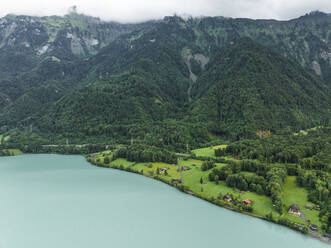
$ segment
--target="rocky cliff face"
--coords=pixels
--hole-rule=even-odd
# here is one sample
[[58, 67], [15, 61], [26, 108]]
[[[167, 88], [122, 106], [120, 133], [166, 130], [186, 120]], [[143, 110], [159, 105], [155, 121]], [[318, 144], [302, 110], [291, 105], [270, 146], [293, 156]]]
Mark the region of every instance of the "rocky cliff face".
[[243, 37], [248, 37], [255, 41], [272, 49], [276, 52], [297, 62], [303, 66], [311, 70], [331, 84], [331, 14], [327, 14], [320, 12], [313, 12], [296, 19], [288, 21], [264, 20], [236, 19], [219, 17], [211, 18], [212, 17], [190, 19], [185, 21], [177, 17], [169, 17], [164, 20], [169, 23], [177, 22], [183, 29], [193, 30], [195, 37], [195, 43], [199, 45], [207, 53], [213, 53], [214, 50], [227, 45], [233, 43], [236, 38]]
[[[101, 49], [120, 36], [141, 29], [148, 29], [154, 22], [149, 22], [141, 24], [121, 24], [114, 22], [105, 22], [97, 18], [81, 15], [73, 12], [63, 17], [56, 16], [42, 17], [24, 16], [8, 15], [0, 20], [0, 110], [13, 103], [29, 91], [42, 86], [48, 87], [50, 79], [57, 82], [82, 80], [77, 78], [79, 64], [91, 56], [99, 52]], [[72, 88], [67, 82], [66, 88]], [[83, 68], [81, 67], [81, 74], [83, 74]]]
[[97, 18], [72, 13], [63, 17], [54, 16], [46, 17], [17, 16], [9, 15], [0, 19], [0, 50], [13, 48], [25, 51], [30, 51], [37, 56], [44, 56], [54, 54], [59, 54], [59, 50], [65, 50], [67, 56], [72, 55], [80, 57], [85, 57], [97, 53], [103, 47], [121, 35], [148, 26], [148, 23], [140, 24], [121, 24], [113, 22], [104, 22]]
[[[319, 12], [313, 12], [297, 19], [286, 21], [264, 20], [236, 19], [218, 17], [196, 18], [185, 20], [178, 17], [167, 17], [162, 21], [169, 24], [177, 23], [180, 28], [192, 31], [194, 35], [194, 42], [206, 52], [211, 52], [213, 48], [226, 46], [236, 38], [246, 36], [262, 44], [270, 47], [285, 56], [295, 60], [304, 66], [311, 69], [316, 73], [329, 81], [331, 77], [331, 15]], [[46, 17], [16, 16], [10, 15], [0, 19], [0, 53], [5, 53], [14, 50], [21, 53], [27, 53], [37, 60], [49, 56], [53, 56], [58, 59], [71, 60], [75, 58], [85, 58], [95, 54], [119, 36], [139, 30], [150, 30], [156, 22], [150, 22], [138, 24], [121, 24], [113, 22], [105, 22], [97, 18], [81, 15], [73, 12], [63, 17], [54, 16]]]

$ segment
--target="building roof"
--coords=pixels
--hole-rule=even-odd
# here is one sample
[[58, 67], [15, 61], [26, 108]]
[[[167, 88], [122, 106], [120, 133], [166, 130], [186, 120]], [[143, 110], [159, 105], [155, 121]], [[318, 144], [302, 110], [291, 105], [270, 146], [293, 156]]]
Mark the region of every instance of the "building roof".
[[253, 202], [251, 200], [247, 199], [246, 199], [242, 201], [243, 203], [247, 204], [251, 204]]
[[296, 204], [294, 204], [290, 206], [289, 209], [297, 211], [301, 210], [300, 209], [300, 207]]

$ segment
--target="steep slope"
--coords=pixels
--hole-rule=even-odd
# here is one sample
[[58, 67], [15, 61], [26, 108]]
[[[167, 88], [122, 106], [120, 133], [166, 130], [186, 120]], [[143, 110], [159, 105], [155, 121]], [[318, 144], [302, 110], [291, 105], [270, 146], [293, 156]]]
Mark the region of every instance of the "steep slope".
[[196, 101], [193, 105], [191, 114], [194, 121], [210, 123], [215, 133], [229, 133], [240, 136], [251, 135], [259, 129], [264, 130], [283, 130], [290, 127], [301, 128], [328, 123], [331, 116], [330, 88], [314, 75], [308, 73], [300, 66], [265, 47], [259, 45], [248, 38], [237, 40], [227, 49], [223, 49], [210, 64], [207, 70], [198, 81], [193, 90]]
[[218, 17], [211, 17], [190, 19], [182, 23], [194, 30], [196, 37], [196, 41], [203, 50], [213, 52], [214, 47], [218, 48], [226, 46], [231, 43], [235, 39], [241, 37], [248, 37], [257, 42], [270, 48], [286, 57], [295, 60], [296, 62], [320, 76], [327, 82], [331, 84], [331, 14], [314, 11], [299, 18], [287, 21], [267, 20], [256, 20], [240, 18], [238, 19]]
[[233, 44], [218, 51], [212, 60], [205, 68], [192, 86], [191, 99], [187, 96], [187, 90], [190, 86], [189, 74], [184, 57], [178, 56], [186, 43], [179, 43], [185, 35], [177, 35], [175, 41], [157, 29], [149, 35], [143, 35], [138, 41], [126, 43], [125, 39], [120, 42], [116, 41], [106, 48], [99, 54], [91, 59], [91, 75], [97, 74], [101, 79], [60, 99], [45, 116], [38, 121], [38, 125], [43, 132], [67, 133], [74, 132], [84, 135], [105, 134], [115, 126], [130, 126], [134, 129], [138, 123], [142, 126], [169, 120], [175, 120], [185, 126], [189, 122], [197, 123], [207, 131], [233, 137], [254, 136], [258, 129], [274, 131], [304, 128], [328, 123], [331, 116], [330, 106], [331, 106], [330, 88], [316, 76], [305, 71], [301, 66], [262, 46], [248, 38], [234, 40]]
[[[7, 119], [4, 123], [13, 122], [24, 119], [30, 116], [33, 111], [29, 111], [24, 115], [16, 116], [14, 120], [11, 113], [24, 112], [18, 109], [23, 98], [27, 98], [31, 95], [36, 95], [32, 92], [42, 91], [40, 88], [56, 87], [51, 85], [55, 82], [65, 88], [73, 88], [77, 82], [81, 82], [86, 75], [83, 64], [85, 59], [95, 54], [112, 41], [123, 34], [129, 33], [135, 30], [147, 29], [151, 26], [153, 22], [148, 22], [141, 24], [121, 24], [113, 22], [104, 22], [99, 19], [72, 12], [64, 17], [53, 16], [49, 17], [38, 17], [9, 15], [0, 19], [0, 103], [0, 115], [11, 115], [1, 120]], [[79, 67], [79, 73], [76, 72]]]
[[[70, 135], [80, 135], [82, 139], [95, 134], [109, 134], [114, 127], [127, 127], [124, 136], [131, 137], [130, 132], [144, 140], [147, 135], [156, 135], [157, 127], [169, 122], [158, 142], [167, 139], [167, 132], [180, 126], [186, 137], [195, 135], [185, 127], [194, 123], [196, 129], [200, 129], [197, 139], [208, 140], [205, 134], [209, 131], [227, 135], [231, 137], [251, 135], [258, 129], [284, 130], [289, 127], [295, 129], [327, 122], [330, 103], [329, 88], [321, 80], [328, 83], [331, 70], [331, 42], [330, 31], [331, 15], [315, 12], [294, 20], [288, 21], [238, 19], [215, 17], [181, 19], [177, 16], [167, 17], [160, 21], [132, 25], [104, 22], [99, 19], [73, 13], [64, 17], [44, 17], [8, 16], [0, 20], [0, 85], [0, 127], [5, 131], [18, 127], [26, 131], [32, 125], [34, 131], [46, 136], [50, 133]], [[238, 42], [243, 36], [251, 39]], [[170, 142], [175, 143], [181, 139], [176, 137]], [[192, 142], [185, 138], [181, 142]], [[253, 42], [266, 45], [261, 47]], [[145, 130], [153, 130], [153, 134]], [[141, 124], [137, 130], [137, 123]]]
[[[188, 102], [187, 90], [189, 86], [188, 69], [181, 55], [181, 49], [183, 45], [164, 31], [165, 27], [171, 30], [171, 26], [163, 23], [156, 26], [156, 28], [147, 33], [126, 35], [113, 42], [87, 61], [89, 71], [88, 76], [90, 83], [79, 90], [65, 96], [52, 107], [47, 115], [38, 122], [41, 129], [55, 131], [68, 132], [73, 130], [86, 133], [87, 129], [97, 130], [101, 133], [108, 129], [110, 125], [130, 125], [139, 122], [143, 123], [161, 121], [168, 119], [182, 119]], [[170, 32], [179, 32], [176, 25]], [[183, 35], [179, 34], [176, 38], [180, 39]], [[140, 39], [133, 39], [137, 34]]]
[[182, 113], [180, 108], [174, 102], [154, 81], [163, 82], [164, 78], [141, 71], [132, 73], [125, 73], [109, 80], [88, 85], [77, 91], [71, 93], [60, 99], [40, 121], [38, 121], [38, 126], [45, 132], [73, 132], [91, 134], [97, 130], [98, 133], [105, 133], [109, 125], [122, 125], [133, 124], [138, 122], [142, 123], [163, 120], [169, 118], [175, 118]]
[[28, 125], [32, 123], [39, 117], [56, 101], [72, 89], [77, 87], [86, 81], [88, 70], [86, 66], [85, 59], [93, 55], [121, 35], [137, 29], [147, 29], [152, 23], [136, 24], [122, 24], [111, 22], [104, 22], [97, 18], [90, 17], [73, 12], [63, 17], [52, 16], [48, 17], [34, 17], [9, 15], [0, 19], [0, 124], [4, 130], [17, 126]]

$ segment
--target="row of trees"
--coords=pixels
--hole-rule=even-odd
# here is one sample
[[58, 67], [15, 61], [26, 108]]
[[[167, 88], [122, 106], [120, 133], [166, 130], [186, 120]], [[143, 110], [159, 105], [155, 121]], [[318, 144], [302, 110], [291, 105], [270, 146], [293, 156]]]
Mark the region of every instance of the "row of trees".
[[177, 158], [175, 154], [164, 149], [162, 149], [152, 146], [137, 145], [135, 146], [130, 146], [121, 148], [116, 150], [114, 154], [113, 159], [120, 158], [126, 158], [130, 161], [139, 162], [163, 162], [172, 164], [176, 164], [177, 162]]
[[287, 175], [287, 170], [283, 167], [272, 167], [266, 164], [253, 161], [245, 161], [232, 162], [227, 165], [223, 167], [218, 169], [216, 168], [212, 170], [208, 177], [210, 181], [214, 181], [218, 184], [218, 180], [225, 180], [227, 185], [227, 186], [238, 189], [243, 190], [249, 190], [255, 192], [259, 194], [264, 194], [270, 196], [277, 210], [282, 213], [284, 204], [281, 196], [282, 186]]
[[304, 187], [309, 190], [313, 192], [315, 191], [310, 200], [311, 201], [316, 203], [320, 203], [326, 201], [328, 201], [331, 196], [331, 177], [328, 173], [320, 171], [315, 171], [299, 170], [297, 178], [297, 182], [299, 186]]
[[207, 161], [203, 162], [203, 163], [201, 167], [202, 171], [206, 171], [215, 167], [216, 167], [216, 165], [214, 161]]
[[197, 123], [193, 123], [186, 120], [174, 120], [154, 121], [150, 120], [131, 123], [98, 124], [86, 122], [81, 119], [81, 123], [87, 130], [83, 130], [74, 128], [68, 131], [64, 130], [60, 133], [54, 132], [49, 132], [52, 130], [43, 130], [41, 131], [36, 128], [23, 127], [20, 129], [12, 130], [9, 134], [11, 138], [6, 143], [12, 147], [16, 147], [20, 145], [34, 145], [57, 144], [65, 144], [68, 138], [69, 144], [95, 144], [100, 143], [105, 144], [123, 144], [128, 145], [132, 144], [139, 145], [155, 146], [169, 150], [180, 152], [188, 152], [192, 149], [201, 147], [206, 143], [210, 141], [210, 136], [207, 128], [205, 124]]
[[264, 178], [260, 176], [254, 175], [256, 174], [250, 175], [249, 175], [242, 173], [237, 173], [239, 174], [234, 174], [230, 175], [226, 178], [226, 182], [227, 186], [234, 188], [235, 188], [246, 191], [249, 190], [255, 192], [259, 194], [263, 194], [265, 190], [265, 186], [266, 182]]
[[280, 214], [282, 214], [284, 205], [282, 197], [282, 186], [286, 178], [287, 174], [287, 173], [286, 169], [282, 168], [273, 167], [268, 171], [266, 176], [268, 183], [266, 189], [266, 194], [270, 196], [275, 207]]
[[44, 145], [34, 144], [26, 145], [22, 144], [18, 144], [16, 145], [4, 145], [0, 146], [0, 156], [8, 156], [13, 155], [10, 153], [10, 149], [13, 148], [18, 149], [24, 153], [46, 153], [69, 154], [89, 154], [98, 152], [106, 150], [106, 148], [111, 148], [109, 145], [108, 147], [104, 144], [99, 144], [77, 145]]
[[306, 135], [302, 134], [294, 135], [276, 135], [263, 139], [238, 141], [228, 145], [226, 149], [219, 149], [215, 151], [215, 156], [226, 156], [224, 155], [237, 156], [242, 158], [258, 160], [262, 162], [277, 163], [293, 163], [300, 164], [303, 169], [313, 169], [327, 171], [331, 171], [331, 155], [329, 151], [331, 150], [331, 128], [320, 128], [315, 131], [311, 131]]
[[322, 223], [323, 223], [322, 228], [325, 232], [331, 234], [331, 175], [327, 172], [315, 170], [316, 171], [309, 171], [300, 169], [298, 172], [297, 181], [298, 186], [305, 187], [308, 191], [308, 197], [309, 201], [319, 205], [321, 209], [319, 216]]

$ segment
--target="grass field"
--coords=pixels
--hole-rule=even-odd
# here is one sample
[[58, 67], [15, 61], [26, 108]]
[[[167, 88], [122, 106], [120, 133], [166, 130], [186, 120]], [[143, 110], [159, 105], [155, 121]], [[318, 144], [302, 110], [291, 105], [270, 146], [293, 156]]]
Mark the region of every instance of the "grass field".
[[[217, 184], [208, 180], [208, 176], [211, 170], [206, 171], [202, 171], [201, 168], [203, 161], [197, 160], [190, 159], [186, 160], [179, 160], [179, 165], [184, 166], [190, 169], [182, 172], [184, 186], [188, 186], [190, 191], [203, 197], [208, 199], [212, 198], [216, 199], [220, 193], [223, 195], [230, 193], [234, 195], [240, 200], [249, 199], [253, 201], [253, 213], [263, 216], [272, 212], [274, 217], [278, 218], [279, 214], [274, 209], [271, 201], [269, 197], [263, 195], [259, 195], [253, 192], [240, 192], [236, 189], [227, 187], [225, 181], [221, 181]], [[155, 163], [141, 163], [129, 162], [128, 160], [120, 158], [113, 161], [107, 165], [103, 165], [106, 167], [117, 167], [122, 166], [125, 170], [129, 169], [136, 172], [143, 174], [150, 177], [155, 176], [159, 168], [167, 168], [167, 175], [162, 174], [158, 175], [162, 180], [169, 182], [173, 179], [180, 179], [180, 174], [176, 165], [168, 164], [159, 162]], [[96, 155], [95, 161], [103, 162], [105, 157], [111, 158], [111, 151], [106, 152], [94, 154]], [[226, 165], [221, 163], [220, 163], [216, 163], [217, 169]], [[199, 183], [202, 177], [204, 184]]]
[[[308, 204], [313, 206], [314, 204], [308, 201], [308, 194], [306, 189], [298, 187], [295, 182], [296, 178], [295, 176], [288, 176], [285, 181], [284, 185], [283, 186], [283, 197], [285, 202], [286, 208], [286, 213], [288, 209], [292, 204], [296, 204], [300, 207], [300, 211], [304, 212], [307, 221], [309, 219], [312, 224], [316, 224], [319, 228], [321, 228], [321, 224], [318, 216], [319, 212], [316, 210], [308, 210], [306, 209], [306, 205]], [[287, 213], [284, 215], [291, 220], [298, 223], [304, 223], [304, 221], [298, 217]]]
[[217, 145], [219, 146], [214, 146], [203, 148], [192, 150], [193, 153], [198, 156], [209, 157], [215, 157], [215, 150], [218, 149], [224, 149], [228, 146], [226, 145]]
[[111, 159], [112, 155], [112, 151], [106, 151], [104, 152], [93, 154], [97, 157], [93, 160], [96, 162], [98, 161], [101, 162], [104, 167], [108, 167], [110, 168], [114, 167], [118, 168], [122, 165], [122, 168], [126, 170], [129, 169], [135, 172], [141, 173], [141, 172], [146, 176], [152, 176], [157, 175], [158, 170], [162, 168], [167, 168], [167, 176], [163, 173], [158, 175], [161, 178], [166, 181], [171, 182], [172, 179], [180, 179], [180, 175], [178, 171], [178, 167], [174, 165], [164, 163], [160, 162], [146, 163], [141, 163], [131, 162], [126, 159], [120, 158], [110, 162], [109, 164], [104, 164], [104, 159], [107, 157]]
[[[189, 191], [206, 199], [217, 199], [221, 193], [223, 195], [230, 193], [238, 200], [248, 199], [253, 201], [253, 213], [264, 217], [271, 212], [275, 221], [281, 216], [274, 207], [270, 197], [264, 195], [260, 195], [254, 192], [241, 192], [238, 190], [227, 186], [225, 181], [221, 181], [217, 184], [208, 180], [208, 176], [211, 170], [206, 171], [202, 171], [201, 168], [203, 161], [195, 159], [187, 159], [185, 160], [179, 160], [178, 164], [189, 168], [189, 170], [182, 171], [184, 186], [188, 187]], [[321, 231], [321, 223], [319, 219], [319, 212], [316, 210], [307, 210], [306, 207], [307, 204], [314, 206], [308, 199], [308, 193], [306, 189], [297, 187], [295, 180], [296, 176], [288, 176], [286, 179], [282, 189], [282, 194], [285, 206], [284, 212], [282, 216], [295, 223], [306, 225], [308, 219], [311, 224], [316, 224]], [[171, 183], [173, 179], [180, 180], [180, 174], [177, 167], [179, 166], [160, 162], [156, 163], [135, 163], [121, 158], [113, 161], [103, 167], [114, 167], [119, 168], [120, 166], [124, 169], [136, 172], [152, 178], [157, 175], [161, 180]], [[220, 146], [208, 147], [191, 151], [198, 156], [209, 157], [214, 157], [214, 150], [220, 148], [226, 148], [225, 144]], [[289, 214], [287, 209], [293, 204], [297, 204], [305, 215], [305, 219]], [[94, 162], [104, 162], [104, 157], [112, 158], [112, 151], [108, 151], [95, 154]], [[162, 168], [167, 168], [167, 175], [156, 173]], [[216, 163], [216, 167], [221, 168], [227, 164], [222, 163]], [[252, 172], [243, 172], [241, 173], [252, 174]], [[199, 183], [202, 177], [203, 183]], [[225, 158], [229, 160], [234, 158]]]
[[[20, 155], [24, 153], [21, 150], [17, 149], [5, 149], [2, 151], [5, 151], [11, 153], [9, 154], [13, 156], [16, 155]], [[8, 136], [0, 135], [0, 145], [4, 142], [8, 141], [10, 138], [10, 136]]]
[[11, 154], [9, 155], [15, 156], [16, 155], [20, 155], [24, 153], [18, 149], [6, 149], [2, 151], [7, 151]]
[[5, 142], [9, 140], [10, 136], [8, 136], [0, 135], [0, 144], [2, 144], [3, 140]]
[[[240, 200], [248, 199], [252, 200], [254, 209], [253, 213], [264, 216], [272, 211], [274, 217], [278, 217], [279, 215], [274, 209], [271, 201], [268, 197], [263, 195], [259, 195], [253, 192], [243, 192], [240, 194], [238, 190], [226, 186], [225, 181], [220, 181], [218, 185], [214, 182], [209, 182], [208, 177], [210, 171], [201, 171], [201, 167], [202, 161], [197, 162], [197, 161], [192, 160], [186, 161], [180, 161], [180, 165], [187, 166], [193, 169], [183, 172], [184, 184], [190, 187], [193, 192], [198, 193], [205, 197], [210, 198], [212, 197], [217, 198], [220, 192], [223, 195], [229, 193], [235, 194]], [[217, 163], [217, 168], [225, 167], [225, 164]], [[207, 184], [200, 184], [200, 178], [203, 178], [203, 181]], [[196, 166], [192, 168], [192, 164], [196, 164]]]
[[[228, 193], [234, 193], [233, 189], [229, 188], [222, 182], [218, 185], [209, 181], [208, 179], [208, 175], [211, 171], [202, 171], [201, 169], [202, 161], [194, 160], [190, 160], [186, 161], [180, 160], [178, 165], [190, 167], [190, 170], [186, 171], [183, 171], [183, 177], [184, 185], [188, 186], [193, 192], [198, 193], [208, 198], [212, 197], [216, 198], [219, 193], [225, 194]], [[220, 168], [226, 164], [217, 164], [217, 167]], [[200, 184], [201, 177], [206, 184]]]
[[20, 150], [18, 149], [8, 149], [9, 152], [13, 155], [20, 155], [24, 153]]
[[125, 168], [131, 167], [134, 163], [135, 162], [130, 162], [125, 159], [121, 158], [117, 159], [111, 162], [110, 165], [111, 166], [115, 165], [116, 166], [121, 166], [121, 165]]
[[3, 140], [5, 142], [9, 140], [10, 138], [10, 136], [3, 136], [1, 133], [0, 138], [0, 144], [2, 144]]

